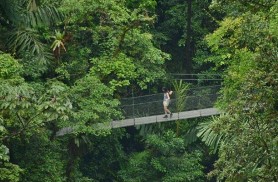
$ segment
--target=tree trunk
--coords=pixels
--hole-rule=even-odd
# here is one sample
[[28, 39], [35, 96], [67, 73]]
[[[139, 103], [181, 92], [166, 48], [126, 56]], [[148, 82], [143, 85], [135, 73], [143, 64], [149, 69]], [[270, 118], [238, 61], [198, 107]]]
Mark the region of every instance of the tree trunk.
[[192, 50], [191, 46], [192, 42], [192, 0], [187, 0], [187, 4], [186, 21], [186, 39], [185, 54], [185, 58], [183, 66], [183, 69], [188, 73], [190, 73], [192, 70]]
[[78, 155], [78, 150], [75, 143], [74, 144], [74, 139], [70, 139], [68, 146], [68, 150], [69, 158], [68, 163], [67, 161], [66, 172], [67, 182], [72, 182], [74, 181], [73, 176], [74, 176], [73, 173], [76, 167]]

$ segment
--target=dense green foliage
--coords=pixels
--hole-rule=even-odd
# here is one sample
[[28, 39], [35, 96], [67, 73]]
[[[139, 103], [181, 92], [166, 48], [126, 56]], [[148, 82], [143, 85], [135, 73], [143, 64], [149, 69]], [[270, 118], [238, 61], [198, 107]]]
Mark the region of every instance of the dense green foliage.
[[[278, 111], [278, 2], [274, 0], [207, 0], [203, 1], [183, 0], [101, 0], [0, 0], [0, 181], [7, 182], [68, 181], [72, 182], [105, 181], [192, 181], [278, 181], [277, 125]], [[222, 115], [211, 118], [194, 119], [110, 130], [105, 124], [124, 117], [120, 107], [122, 97], [160, 92], [162, 85], [171, 86], [177, 99], [176, 111], [184, 110], [187, 90], [196, 83], [172, 80], [170, 73], [202, 73], [198, 78], [214, 73], [222, 75], [223, 81], [219, 99], [216, 106], [221, 109]], [[71, 131], [62, 137], [55, 134], [63, 128]], [[198, 80], [199, 85], [209, 83]], [[207, 92], [201, 89], [200, 93]]]
[[273, 30], [273, 26], [277, 20], [277, 1], [261, 1], [257, 2], [249, 1], [244, 2], [240, 1], [216, 1], [212, 4], [214, 8], [221, 8], [223, 3], [229, 2], [224, 9], [227, 15], [218, 28], [214, 33], [207, 36], [207, 41], [212, 49], [222, 59], [214, 59], [217, 65], [225, 67], [225, 74], [224, 85], [219, 103], [225, 114], [215, 120], [211, 126], [214, 131], [223, 137], [219, 150], [219, 159], [215, 165], [216, 169], [210, 174], [217, 175], [219, 180], [234, 181], [277, 181], [278, 177], [277, 158], [277, 120], [278, 116], [277, 107], [277, 81], [278, 75], [277, 58], [277, 36]]
[[185, 143], [183, 139], [178, 137], [171, 131], [166, 131], [163, 136], [157, 135], [148, 135], [145, 142], [146, 144], [146, 150], [138, 153], [133, 153], [129, 159], [128, 163], [126, 167], [120, 171], [120, 175], [123, 179], [123, 181], [163, 181], [168, 182], [173, 181], [177, 182], [194, 181], [204, 181], [204, 175], [200, 164], [201, 158], [201, 153], [198, 151], [186, 152], [186, 147]]

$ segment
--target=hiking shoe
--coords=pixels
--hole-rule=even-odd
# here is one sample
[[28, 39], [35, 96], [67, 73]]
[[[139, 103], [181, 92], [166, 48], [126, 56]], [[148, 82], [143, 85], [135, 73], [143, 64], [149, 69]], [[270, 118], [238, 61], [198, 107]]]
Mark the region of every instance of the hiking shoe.
[[166, 115], [162, 118], [168, 118], [168, 115]]
[[170, 113], [170, 119], [172, 117], [173, 113]]

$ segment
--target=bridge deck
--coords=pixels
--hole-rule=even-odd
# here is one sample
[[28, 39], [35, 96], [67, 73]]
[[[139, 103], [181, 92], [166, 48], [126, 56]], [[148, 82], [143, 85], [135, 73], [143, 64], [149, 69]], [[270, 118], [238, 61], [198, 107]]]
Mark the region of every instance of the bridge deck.
[[155, 123], [165, 122], [170, 121], [182, 119], [196, 118], [199, 117], [215, 115], [219, 114], [219, 111], [215, 108], [205, 108], [207, 109], [194, 110], [190, 111], [186, 111], [178, 113], [173, 113], [173, 114], [172, 118], [163, 118], [164, 115], [159, 115], [143, 117], [138, 118], [128, 119], [117, 121], [112, 121], [111, 124], [111, 128], [117, 128], [131, 126], [146, 124]]
[[[183, 119], [195, 118], [209, 116], [216, 115], [220, 113], [217, 108], [205, 108], [207, 109], [203, 109], [188, 111], [186, 111], [178, 113], [173, 113], [173, 114], [172, 118], [163, 118], [164, 115], [158, 115], [143, 117], [130, 119], [126, 119], [117, 121], [113, 121], [109, 123], [105, 124], [106, 123], [101, 123], [95, 124], [96, 128], [102, 129], [107, 128], [105, 129], [114, 128], [118, 128], [132, 126], [147, 124], [156, 123], [166, 122], [171, 121]], [[67, 128], [63, 128], [56, 133], [56, 136], [61, 136], [72, 132], [74, 128], [70, 127], [65, 127]]]

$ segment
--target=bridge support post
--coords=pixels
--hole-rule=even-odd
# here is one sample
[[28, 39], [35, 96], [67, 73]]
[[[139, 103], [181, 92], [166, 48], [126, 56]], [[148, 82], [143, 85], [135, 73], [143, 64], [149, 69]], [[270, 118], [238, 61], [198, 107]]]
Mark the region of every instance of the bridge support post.
[[114, 128], [113, 125], [113, 120], [110, 124], [111, 128], [113, 129]]

